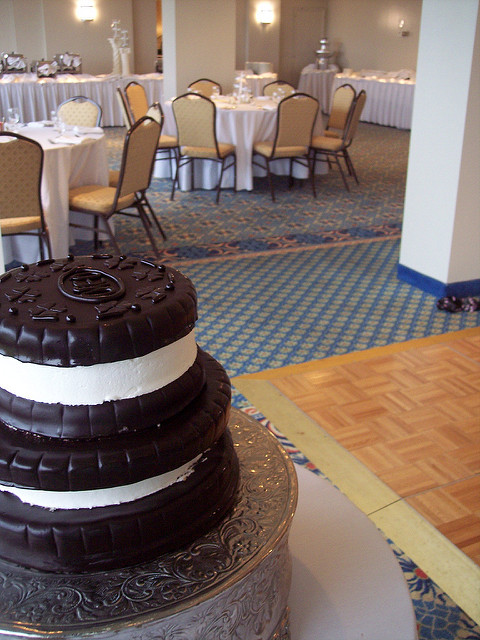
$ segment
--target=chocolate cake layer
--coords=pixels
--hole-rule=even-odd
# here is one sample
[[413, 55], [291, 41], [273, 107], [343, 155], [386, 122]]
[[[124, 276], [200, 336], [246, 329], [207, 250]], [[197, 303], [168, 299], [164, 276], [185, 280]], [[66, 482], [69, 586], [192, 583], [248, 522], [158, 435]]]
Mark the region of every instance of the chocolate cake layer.
[[62, 439], [36, 435], [0, 424], [0, 483], [21, 487], [57, 491], [71, 491], [103, 488], [133, 483], [177, 468], [193, 459], [213, 444], [225, 430], [230, 410], [231, 388], [229, 379], [222, 366], [209, 355], [199, 349], [199, 354], [206, 377], [206, 382], [200, 394], [181, 411], [164, 422], [160, 427], [153, 427], [134, 433], [118, 434], [113, 436], [87, 440]]
[[180, 412], [201, 392], [206, 380], [203, 364], [205, 359], [205, 355], [199, 354], [194, 363], [182, 377], [154, 392], [131, 398], [92, 405], [66, 405], [59, 403], [44, 403], [19, 397], [0, 388], [0, 422], [18, 429], [41, 435], [58, 438], [86, 439], [141, 430], [154, 426], [158, 426], [174, 414]]
[[44, 261], [14, 269], [0, 277], [0, 354], [13, 357], [19, 361], [65, 367], [122, 361], [142, 356], [177, 341], [191, 331], [197, 318], [195, 288], [189, 279], [171, 267], [130, 257], [105, 255], [97, 255]]
[[73, 510], [50, 510], [22, 503], [18, 498], [6, 493], [0, 493], [0, 556], [8, 561], [46, 571], [79, 572], [116, 568], [146, 561], [160, 554], [186, 545], [216, 525], [233, 505], [239, 476], [238, 462], [228, 429], [217, 443], [208, 450], [190, 475], [186, 479], [150, 496], [125, 504], [100, 508]]

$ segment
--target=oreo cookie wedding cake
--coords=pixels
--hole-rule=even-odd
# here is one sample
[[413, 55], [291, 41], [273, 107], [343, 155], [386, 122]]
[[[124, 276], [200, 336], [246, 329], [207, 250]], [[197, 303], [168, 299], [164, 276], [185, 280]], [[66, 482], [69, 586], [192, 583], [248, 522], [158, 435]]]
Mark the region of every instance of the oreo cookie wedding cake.
[[231, 393], [230, 382], [222, 366], [196, 345], [194, 330], [197, 314], [196, 293], [192, 281], [171, 267], [124, 256], [96, 255], [45, 261], [16, 268], [0, 277], [0, 558], [16, 564], [45, 571], [71, 573], [117, 568], [142, 562], [189, 543], [215, 526], [230, 510], [236, 498], [239, 467], [228, 426]]

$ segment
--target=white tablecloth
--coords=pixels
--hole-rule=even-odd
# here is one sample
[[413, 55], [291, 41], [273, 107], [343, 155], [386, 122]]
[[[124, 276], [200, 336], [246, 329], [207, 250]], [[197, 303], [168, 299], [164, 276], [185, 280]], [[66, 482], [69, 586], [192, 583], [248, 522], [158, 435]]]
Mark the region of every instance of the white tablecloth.
[[8, 107], [16, 106], [20, 109], [21, 117], [21, 122], [27, 122], [45, 120], [50, 118], [50, 112], [54, 109], [64, 100], [74, 96], [81, 95], [95, 100], [101, 107], [103, 112], [102, 126], [124, 126], [124, 121], [115, 94], [117, 86], [123, 88], [131, 81], [137, 81], [145, 87], [149, 104], [157, 101], [163, 103], [163, 75], [155, 73], [125, 77], [109, 75], [101, 76], [62, 74], [53, 79], [47, 78], [38, 79], [36, 74], [5, 74], [0, 80], [0, 113], [6, 116]]
[[348, 83], [352, 85], [357, 93], [363, 89], [367, 92], [367, 100], [361, 117], [362, 121], [405, 129], [411, 129], [415, 81], [382, 78], [346, 76], [342, 74], [337, 74], [334, 79], [333, 90], [343, 84]]
[[[234, 108], [229, 108], [222, 100], [217, 101], [217, 115], [216, 124], [217, 138], [219, 142], [227, 142], [235, 145], [237, 160], [237, 177], [236, 186], [237, 190], [253, 190], [253, 176], [266, 176], [266, 171], [252, 165], [252, 152], [254, 143], [264, 140], [273, 140], [275, 135], [276, 119], [277, 112], [275, 103], [271, 100], [257, 100], [252, 103], [238, 105]], [[214, 189], [218, 182], [219, 164], [207, 161], [196, 161], [195, 168], [195, 188]], [[176, 135], [176, 126], [171, 106], [171, 101], [166, 101], [164, 109], [165, 116], [164, 133]], [[289, 160], [274, 161], [271, 165], [272, 172], [282, 175], [289, 174]], [[156, 166], [154, 176], [159, 177], [170, 176], [165, 162], [159, 161]], [[190, 187], [190, 175], [184, 168], [181, 172], [180, 188], [187, 191]], [[225, 172], [221, 187], [233, 187], [233, 168]], [[307, 178], [307, 169], [295, 163], [293, 174], [295, 178]], [[328, 169], [318, 162], [317, 172], [325, 173]]]
[[[53, 257], [58, 258], [67, 256], [71, 239], [69, 231], [69, 189], [86, 184], [108, 184], [108, 159], [105, 139], [100, 129], [100, 134], [90, 134], [83, 136], [81, 144], [69, 145], [52, 144], [49, 140], [58, 135], [51, 127], [41, 127], [25, 126], [18, 132], [35, 140], [41, 144], [44, 150], [44, 162], [41, 189], [41, 195], [46, 221], [49, 228]], [[39, 257], [39, 249], [38, 238], [15, 237], [3, 237], [4, 258], [6, 265], [14, 259], [29, 263], [37, 261]]]
[[373, 523], [327, 480], [316, 476], [304, 467], [295, 465], [299, 482], [299, 497], [289, 541], [293, 562], [293, 572], [289, 603], [291, 619], [291, 640], [417, 640], [415, 616], [407, 585], [400, 567], [387, 543]]
[[304, 68], [301, 72], [298, 85], [298, 91], [306, 93], [314, 97], [318, 100], [320, 109], [324, 114], [329, 113], [332, 93], [332, 89], [336, 73], [334, 70], [319, 70], [312, 64]]

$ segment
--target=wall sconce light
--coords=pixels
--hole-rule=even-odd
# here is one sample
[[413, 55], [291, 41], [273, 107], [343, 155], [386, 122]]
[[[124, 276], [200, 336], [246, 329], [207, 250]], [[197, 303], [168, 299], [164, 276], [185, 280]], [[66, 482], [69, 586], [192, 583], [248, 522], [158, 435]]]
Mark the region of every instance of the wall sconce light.
[[406, 29], [406, 25], [405, 18], [404, 20], [403, 18], [399, 20], [398, 27], [398, 32], [400, 37], [405, 37], [409, 35], [409, 31], [407, 30]]
[[94, 3], [94, 0], [80, 0], [77, 6], [77, 18], [83, 22], [88, 22], [94, 20], [96, 16], [96, 11]]
[[267, 25], [273, 22], [274, 15], [273, 6], [269, 3], [262, 3], [257, 7], [256, 18], [258, 23], [263, 25]]

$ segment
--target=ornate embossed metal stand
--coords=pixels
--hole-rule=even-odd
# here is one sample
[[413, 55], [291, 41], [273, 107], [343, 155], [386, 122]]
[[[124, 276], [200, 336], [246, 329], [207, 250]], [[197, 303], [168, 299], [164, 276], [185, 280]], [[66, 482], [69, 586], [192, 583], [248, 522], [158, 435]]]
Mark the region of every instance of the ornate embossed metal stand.
[[288, 550], [288, 536], [297, 501], [297, 482], [293, 464], [274, 437], [254, 420], [233, 409], [230, 426], [241, 466], [240, 490], [234, 510], [220, 525], [182, 550], [162, 556], [151, 562], [119, 570], [79, 575], [51, 574], [28, 570], [0, 561], [0, 638], [85, 638], [131, 640], [289, 640], [287, 600], [291, 582], [291, 562]]

